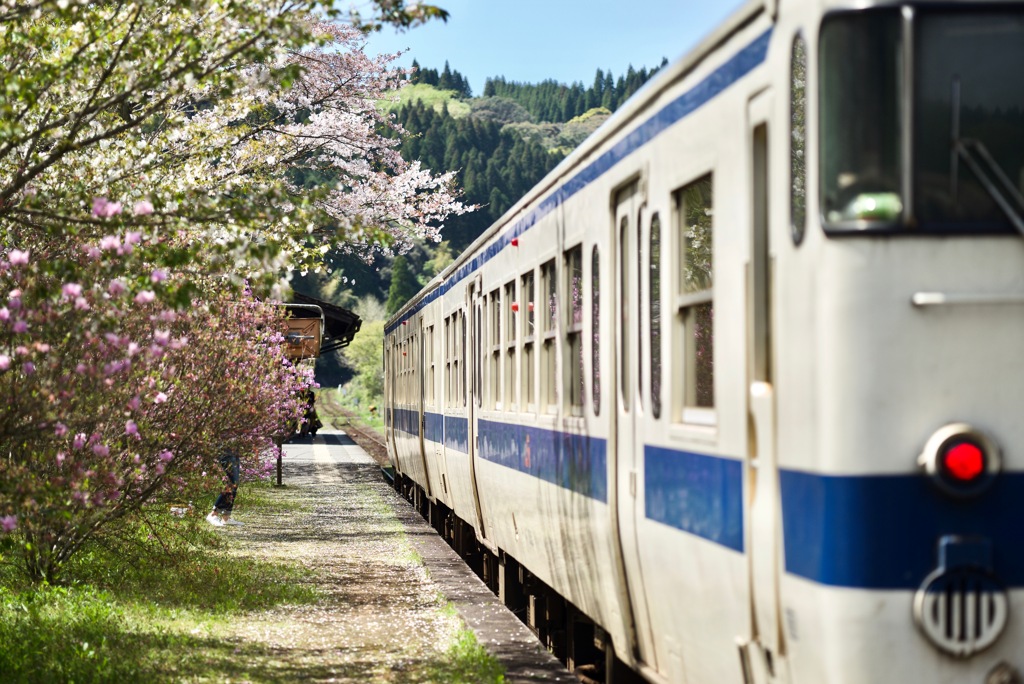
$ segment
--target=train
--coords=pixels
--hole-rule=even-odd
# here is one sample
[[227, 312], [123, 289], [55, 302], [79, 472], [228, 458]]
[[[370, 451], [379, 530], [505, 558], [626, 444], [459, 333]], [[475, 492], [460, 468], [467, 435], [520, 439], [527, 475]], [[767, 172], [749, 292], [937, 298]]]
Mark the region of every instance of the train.
[[1021, 684], [1024, 667], [1024, 151], [1024, 3], [761, 0], [743, 6], [686, 55], [664, 67], [605, 123], [386, 323], [384, 345], [386, 435], [397, 484], [553, 651], [587, 681], [710, 684]]

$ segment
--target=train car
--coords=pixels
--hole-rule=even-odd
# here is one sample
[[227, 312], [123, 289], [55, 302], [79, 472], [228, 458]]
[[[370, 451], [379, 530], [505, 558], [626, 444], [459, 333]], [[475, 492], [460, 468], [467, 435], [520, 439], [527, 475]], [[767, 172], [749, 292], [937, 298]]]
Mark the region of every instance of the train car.
[[450, 536], [480, 551], [486, 577], [552, 647], [577, 667], [596, 643], [607, 658], [587, 675], [615, 682], [637, 676], [654, 683], [1020, 684], [1024, 663], [1024, 364], [1024, 4], [1012, 2], [845, 2], [838, 0], [771, 0], [746, 5], [691, 53], [670, 64], [386, 324], [387, 435], [399, 481]]

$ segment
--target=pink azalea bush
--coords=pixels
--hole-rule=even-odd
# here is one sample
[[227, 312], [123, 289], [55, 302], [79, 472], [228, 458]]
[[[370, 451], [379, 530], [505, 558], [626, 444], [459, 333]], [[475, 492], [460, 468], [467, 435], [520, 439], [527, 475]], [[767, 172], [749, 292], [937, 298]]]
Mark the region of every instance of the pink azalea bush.
[[[110, 294], [110, 275], [129, 271], [134, 262], [121, 256], [79, 264], [75, 283], [60, 283], [31, 261], [9, 257], [0, 262], [0, 297], [7, 315], [0, 325], [0, 347], [10, 359], [0, 372], [0, 389], [9, 404], [0, 421], [0, 450], [9, 457], [0, 460], [0, 532], [21, 534], [25, 570], [34, 580], [58, 581], [63, 563], [110, 522], [136, 513], [148, 502], [171, 496], [192, 496], [219, 487], [218, 455], [227, 447], [241, 454], [250, 473], [268, 470], [274, 439], [302, 410], [299, 393], [312, 383], [310, 369], [299, 369], [284, 360], [278, 310], [247, 295], [210, 296], [179, 312], [149, 298], [141, 302], [127, 291]], [[81, 297], [89, 307], [75, 305]]]
[[[243, 291], [247, 284], [265, 295], [290, 270], [325, 268], [323, 258], [333, 249], [401, 251], [416, 237], [436, 238], [445, 217], [471, 210], [459, 202], [452, 175], [434, 175], [398, 155], [400, 128], [374, 104], [405, 83], [391, 56], [368, 57], [358, 30], [331, 22], [332, 2], [144, 0], [132, 3], [10, 3], [0, 18], [0, 86], [8, 116], [0, 127], [0, 389], [6, 401], [0, 429], [0, 545], [19, 549], [32, 579], [54, 581], [77, 550], [117, 521], [130, 519], [151, 502], [220, 487], [219, 452], [228, 447], [242, 454], [249, 471], [261, 471], [273, 438], [301, 413], [297, 394], [313, 382], [311, 374], [282, 360], [276, 310]], [[374, 0], [370, 4], [404, 27], [437, 15], [426, 4]], [[313, 171], [334, 181], [310, 188], [296, 182], [297, 172]]]

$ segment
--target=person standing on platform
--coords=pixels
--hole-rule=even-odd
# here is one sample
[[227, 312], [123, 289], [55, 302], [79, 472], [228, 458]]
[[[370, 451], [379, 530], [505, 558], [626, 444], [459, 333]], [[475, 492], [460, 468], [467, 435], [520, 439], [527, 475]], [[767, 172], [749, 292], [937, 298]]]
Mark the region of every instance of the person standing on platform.
[[226, 449], [219, 458], [220, 465], [224, 469], [226, 480], [226, 486], [215, 502], [213, 511], [206, 518], [207, 522], [218, 527], [227, 525], [234, 526], [242, 526], [241, 522], [235, 520], [231, 517], [240, 476], [240, 460], [236, 452], [231, 449]]

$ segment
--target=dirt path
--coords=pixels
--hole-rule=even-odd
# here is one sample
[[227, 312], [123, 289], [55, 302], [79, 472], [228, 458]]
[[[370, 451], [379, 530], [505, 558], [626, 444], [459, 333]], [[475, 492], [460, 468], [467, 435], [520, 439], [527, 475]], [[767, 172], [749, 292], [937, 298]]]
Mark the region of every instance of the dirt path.
[[324, 598], [318, 605], [286, 608], [252, 615], [213, 628], [215, 635], [237, 645], [238, 681], [409, 682], [446, 681], [450, 658], [446, 653], [462, 625], [410, 546], [402, 525], [392, 508], [397, 499], [376, 473], [373, 462], [345, 436], [328, 435], [328, 444], [287, 444], [283, 487], [274, 491], [291, 511], [280, 515], [260, 517], [245, 512], [243, 484], [235, 517], [246, 526], [224, 530], [236, 537], [235, 552], [248, 557], [297, 561], [308, 569], [308, 581], [317, 585]]
[[[240, 490], [235, 516], [245, 526], [222, 528], [223, 534], [234, 536], [233, 553], [254, 559], [296, 562], [308, 570], [305, 580], [315, 585], [322, 599], [313, 606], [286, 606], [194, 630], [218, 653], [206, 655], [220, 661], [215, 671], [231, 673], [229, 682], [366, 682], [476, 684], [497, 681], [503, 667], [505, 684], [579, 683], [498, 600], [421, 517], [382, 480], [379, 465], [345, 433], [328, 428], [313, 438], [297, 439], [285, 446], [283, 487], [271, 490], [281, 514], [246, 512], [244, 482]], [[479, 647], [467, 648], [467, 626], [490, 658]]]

